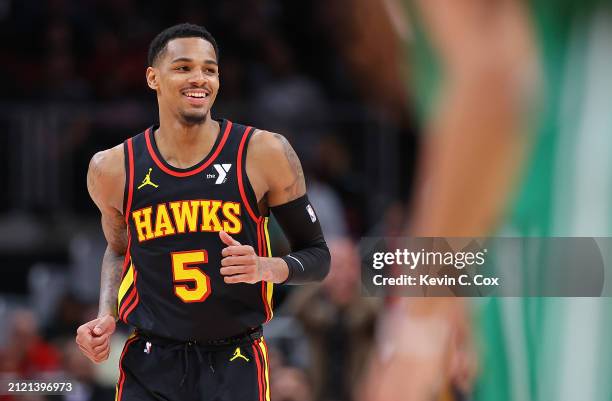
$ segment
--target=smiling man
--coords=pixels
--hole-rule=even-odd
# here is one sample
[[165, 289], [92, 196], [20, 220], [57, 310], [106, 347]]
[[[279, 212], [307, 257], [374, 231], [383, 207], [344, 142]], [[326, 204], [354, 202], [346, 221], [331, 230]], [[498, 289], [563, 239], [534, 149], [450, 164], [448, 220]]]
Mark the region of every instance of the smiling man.
[[[110, 339], [118, 319], [136, 328], [122, 351], [116, 400], [269, 400], [267, 348], [262, 333], [262, 325], [272, 318], [272, 290], [275, 283], [298, 284], [322, 280], [329, 271], [330, 255], [317, 218], [306, 196], [304, 175], [297, 155], [283, 136], [211, 117], [211, 109], [219, 90], [218, 48], [212, 35], [201, 26], [181, 24], [164, 30], [150, 43], [146, 81], [158, 96], [159, 123], [119, 145], [94, 155], [89, 166], [87, 185], [92, 198], [101, 211], [103, 231], [108, 242], [102, 265], [99, 313], [97, 318], [78, 327], [76, 340], [85, 356], [98, 363], [108, 359]], [[273, 212], [292, 246], [292, 254], [271, 258], [267, 228], [269, 211]]]

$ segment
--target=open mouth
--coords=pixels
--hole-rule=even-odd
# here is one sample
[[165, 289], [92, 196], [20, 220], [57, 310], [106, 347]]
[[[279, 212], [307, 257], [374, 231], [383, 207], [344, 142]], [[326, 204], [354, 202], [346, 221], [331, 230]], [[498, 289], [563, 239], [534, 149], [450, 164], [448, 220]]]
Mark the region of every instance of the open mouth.
[[189, 103], [194, 104], [202, 104], [206, 102], [210, 95], [207, 91], [203, 90], [186, 90], [182, 92], [182, 95], [186, 97]]

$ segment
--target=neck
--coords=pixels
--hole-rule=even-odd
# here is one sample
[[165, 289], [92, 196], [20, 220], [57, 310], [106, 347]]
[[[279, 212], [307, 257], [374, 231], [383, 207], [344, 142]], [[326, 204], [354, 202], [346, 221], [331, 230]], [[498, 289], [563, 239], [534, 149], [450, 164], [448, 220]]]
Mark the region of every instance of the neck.
[[163, 113], [160, 113], [160, 126], [154, 133], [157, 146], [161, 154], [166, 161], [175, 167], [182, 168], [187, 168], [196, 164], [204, 158], [211, 150], [219, 133], [220, 129], [219, 123], [211, 118], [209, 112], [206, 119], [202, 124], [188, 125], [183, 123], [175, 118], [164, 118]]

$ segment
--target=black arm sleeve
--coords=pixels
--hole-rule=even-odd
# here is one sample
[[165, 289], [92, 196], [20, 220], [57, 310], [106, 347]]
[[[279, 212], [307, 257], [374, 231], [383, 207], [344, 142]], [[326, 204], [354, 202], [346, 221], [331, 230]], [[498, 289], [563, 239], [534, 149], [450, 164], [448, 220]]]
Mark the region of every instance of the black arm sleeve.
[[302, 284], [310, 282], [321, 281], [326, 277], [329, 271], [331, 256], [323, 235], [319, 221], [312, 206], [306, 194], [299, 198], [282, 205], [271, 207], [272, 212], [290, 243], [292, 252], [288, 255], [282, 257], [289, 267], [289, 275], [284, 284]]

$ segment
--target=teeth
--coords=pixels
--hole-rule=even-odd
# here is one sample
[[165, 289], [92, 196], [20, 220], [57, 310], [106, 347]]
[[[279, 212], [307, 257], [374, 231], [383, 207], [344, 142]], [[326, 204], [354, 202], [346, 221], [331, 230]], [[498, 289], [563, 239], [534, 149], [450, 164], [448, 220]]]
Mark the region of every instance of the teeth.
[[185, 96], [200, 98], [208, 97], [206, 93], [193, 93], [189, 92], [185, 94], [187, 95]]

